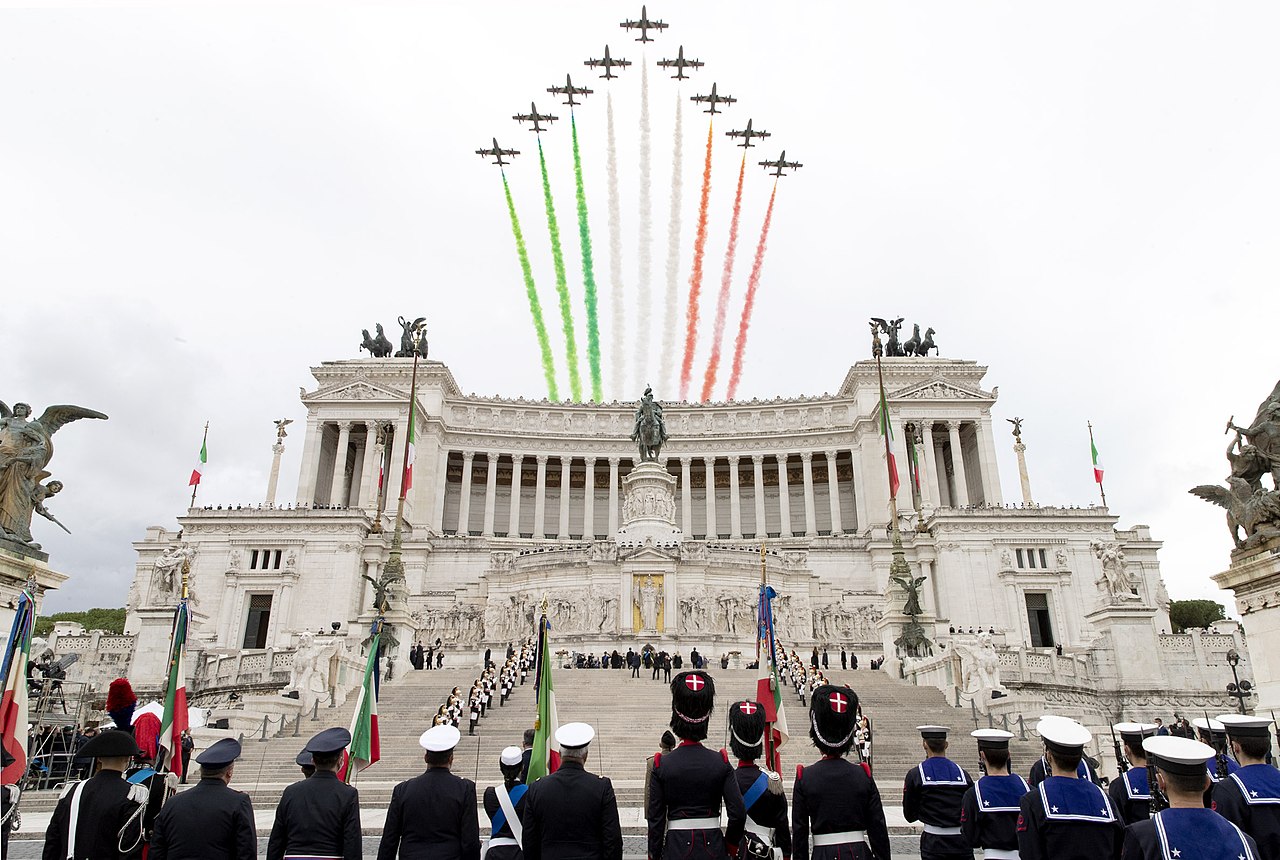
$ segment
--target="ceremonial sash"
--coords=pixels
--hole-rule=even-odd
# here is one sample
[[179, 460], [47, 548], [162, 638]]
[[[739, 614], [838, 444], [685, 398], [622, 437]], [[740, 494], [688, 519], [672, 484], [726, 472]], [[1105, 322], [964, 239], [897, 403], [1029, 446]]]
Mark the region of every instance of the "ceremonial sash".
[[522, 844], [522, 825], [515, 811], [515, 807], [528, 789], [528, 785], [518, 784], [509, 794], [504, 785], [499, 785], [494, 788], [500, 808], [498, 812], [491, 821], [491, 835], [499, 832], [505, 823], [509, 824], [512, 833], [517, 842]]
[[768, 778], [768, 773], [761, 772], [748, 790], [743, 796], [744, 807], [748, 810], [754, 805], [765, 792], [767, 788]]

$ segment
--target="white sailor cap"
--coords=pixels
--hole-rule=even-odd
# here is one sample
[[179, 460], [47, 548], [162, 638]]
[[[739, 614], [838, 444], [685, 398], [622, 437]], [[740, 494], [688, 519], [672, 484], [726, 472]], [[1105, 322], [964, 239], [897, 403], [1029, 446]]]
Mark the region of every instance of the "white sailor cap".
[[1064, 753], [1079, 753], [1085, 745], [1092, 740], [1092, 733], [1086, 728], [1075, 720], [1062, 717], [1041, 718], [1035, 729], [1049, 748]]
[[915, 727], [924, 740], [945, 740], [949, 731], [948, 727], [937, 725], [924, 725]]
[[1217, 718], [1229, 736], [1237, 738], [1246, 737], [1269, 737], [1271, 724], [1270, 720], [1263, 717], [1250, 716], [1238, 714], [1225, 714]]
[[1199, 730], [1203, 732], [1210, 732], [1218, 734], [1225, 734], [1225, 727], [1223, 723], [1216, 719], [1210, 719], [1203, 717], [1199, 717], [1192, 721], [1193, 725]]
[[1013, 733], [1003, 730], [991, 728], [977, 729], [969, 734], [977, 740], [980, 749], [1007, 749]]
[[428, 729], [419, 737], [419, 743], [422, 748], [430, 752], [443, 752], [453, 750], [460, 741], [460, 732], [456, 727], [449, 725], [439, 725]]
[[595, 731], [589, 724], [578, 722], [566, 724], [558, 728], [555, 734], [555, 740], [562, 749], [574, 749], [586, 747], [593, 739], [595, 735]]
[[1144, 739], [1143, 746], [1152, 764], [1158, 769], [1171, 773], [1193, 776], [1205, 774], [1206, 762], [1216, 754], [1213, 748], [1201, 742], [1187, 738], [1172, 736], [1155, 736]]
[[1158, 729], [1158, 726], [1154, 724], [1131, 722], [1121, 722], [1113, 725], [1114, 731], [1129, 741], [1138, 740], [1144, 737], [1154, 735]]
[[503, 749], [500, 756], [500, 761], [502, 765], [512, 766], [517, 765], [522, 763], [522, 748], [514, 746], [510, 746]]

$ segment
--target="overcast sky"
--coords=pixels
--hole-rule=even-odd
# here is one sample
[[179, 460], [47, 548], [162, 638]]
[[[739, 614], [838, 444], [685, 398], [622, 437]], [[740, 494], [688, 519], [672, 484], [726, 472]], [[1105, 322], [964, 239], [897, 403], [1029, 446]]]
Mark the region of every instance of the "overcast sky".
[[[567, 111], [544, 88], [572, 74], [597, 92], [577, 111], [604, 330], [610, 336], [605, 90], [613, 90], [627, 315], [638, 318], [640, 61], [649, 61], [652, 152], [654, 345], [660, 345], [676, 100], [684, 99], [681, 329], [708, 118], [686, 100], [715, 83], [739, 100], [716, 125], [703, 311], [713, 317], [740, 151], [720, 134], [751, 119], [774, 135], [754, 161], [784, 148], [806, 166], [780, 187], [739, 397], [834, 391], [852, 362], [867, 355], [867, 316], [902, 316], [936, 329], [942, 355], [989, 365], [986, 387], [1000, 386], [997, 419], [1022, 416], [1035, 500], [1049, 505], [1095, 501], [1085, 421], [1092, 420], [1107, 468], [1108, 498], [1122, 525], [1149, 523], [1172, 596], [1225, 598], [1207, 577], [1225, 566], [1230, 545], [1221, 512], [1186, 493], [1226, 475], [1224, 424], [1233, 413], [1243, 424], [1280, 377], [1275, 354], [1276, 272], [1280, 268], [1280, 8], [1273, 3], [649, 3], [649, 14], [672, 25], [645, 49], [617, 26], [640, 4], [610, 2], [327, 4], [97, 4], [0, 10], [0, 401], [75, 403], [108, 412], [108, 423], [78, 422], [59, 431], [52, 470], [67, 488], [52, 506], [74, 538], [39, 520], [34, 527], [69, 586], [48, 600], [47, 609], [123, 605], [135, 558], [131, 545], [151, 523], [174, 526], [205, 421], [211, 422], [205, 503], [250, 503], [262, 500], [276, 418], [304, 418], [298, 386], [311, 386], [308, 366], [358, 355], [359, 330], [402, 314], [429, 318], [431, 356], [447, 363], [465, 391], [537, 398], [546, 392], [497, 170], [472, 151], [494, 137], [523, 153], [508, 170], [564, 385], [561, 339], [534, 137], [509, 118], [533, 100], [563, 118], [544, 138], [581, 342], [586, 340]], [[730, 305], [732, 331], [772, 182], [751, 166], [743, 189], [742, 233]], [[606, 45], [636, 64], [611, 83], [595, 79], [581, 63]], [[678, 85], [651, 64], [681, 45], [708, 65]], [[1006, 499], [1018, 497], [1011, 438], [1001, 430], [998, 443]], [[280, 498], [293, 498], [302, 434], [290, 436]], [[607, 396], [636, 397], [632, 376]]]

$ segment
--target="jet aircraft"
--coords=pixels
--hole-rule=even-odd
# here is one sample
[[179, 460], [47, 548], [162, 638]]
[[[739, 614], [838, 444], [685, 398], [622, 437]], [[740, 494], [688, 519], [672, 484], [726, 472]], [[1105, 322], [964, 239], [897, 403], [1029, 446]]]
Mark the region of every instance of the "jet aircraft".
[[564, 104], [572, 106], [582, 103], [574, 99], [575, 95], [580, 95], [584, 96], [592, 94], [593, 90], [583, 87], [575, 87], [572, 83], [570, 74], [566, 74], [566, 84], [562, 87], [550, 87], [547, 91], [554, 94], [567, 95], [567, 100]]
[[501, 166], [511, 162], [503, 159], [503, 155], [513, 157], [519, 155], [519, 151], [512, 149], [502, 149], [494, 137], [492, 141], [493, 145], [492, 149], [485, 149], [483, 148], [476, 150], [476, 154], [485, 157], [495, 157], [493, 164]]
[[683, 46], [681, 45], [676, 59], [662, 59], [656, 62], [658, 65], [665, 68], [675, 68], [677, 72], [672, 79], [686, 79], [689, 77], [683, 72], [687, 68], [700, 68], [706, 64], [698, 59], [688, 60], [684, 58], [683, 51]]
[[619, 76], [612, 73], [613, 67], [624, 68], [632, 64], [631, 62], [623, 58], [615, 59], [611, 58], [609, 46], [606, 45], [603, 59], [599, 59], [591, 58], [584, 62], [584, 65], [594, 68], [603, 66], [605, 73], [599, 77], [606, 79], [611, 79]]
[[531, 113], [515, 115], [512, 118], [519, 122], [532, 122], [531, 132], [539, 133], [548, 129], [541, 127], [540, 123], [545, 122], [549, 124], [557, 120], [557, 116], [537, 113], [536, 104], [531, 103]]
[[775, 168], [768, 174], [777, 177], [788, 175], [783, 172], [784, 168], [794, 170], [803, 167], [802, 163], [785, 160], [785, 150], [783, 150], [777, 160], [772, 161], [766, 160], [759, 162], [760, 166], [768, 168]]
[[737, 137], [743, 138], [743, 142], [735, 145], [745, 148], [749, 148], [755, 145], [751, 142], [753, 138], [766, 138], [770, 136], [769, 132], [763, 130], [759, 131], [753, 130], [752, 125], [752, 121], [750, 118], [744, 130], [733, 130], [726, 132], [726, 136]]
[[710, 114], [723, 113], [723, 111], [717, 110], [717, 104], [731, 104], [736, 102], [736, 98], [726, 95], [717, 95], [717, 83], [713, 83], [710, 95], [695, 95], [691, 97], [692, 101], [704, 103], [708, 103], [710, 106], [705, 112]]
[[642, 35], [635, 41], [646, 42], [655, 41], [648, 34], [648, 29], [665, 30], [669, 25], [661, 21], [653, 21], [647, 18], [647, 8], [643, 5], [640, 18], [636, 21], [628, 20], [620, 23], [620, 27], [630, 30], [633, 29], [640, 29]]

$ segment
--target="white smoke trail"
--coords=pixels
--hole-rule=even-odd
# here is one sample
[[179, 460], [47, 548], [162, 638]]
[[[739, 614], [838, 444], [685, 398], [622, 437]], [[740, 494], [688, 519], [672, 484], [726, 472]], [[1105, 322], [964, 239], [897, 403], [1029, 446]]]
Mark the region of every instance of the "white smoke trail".
[[660, 383], [663, 391], [668, 391], [675, 386], [674, 371], [676, 344], [678, 301], [678, 274], [680, 258], [682, 191], [682, 97], [677, 93], [674, 141], [672, 161], [672, 179], [668, 236], [668, 253], [666, 267], [666, 288]]
[[625, 295], [622, 272], [621, 216], [618, 186], [617, 152], [611, 91], [607, 96], [607, 158], [610, 256], [611, 318], [611, 379], [612, 397], [617, 398], [624, 396], [625, 374]]
[[640, 134], [640, 153], [639, 262], [637, 300], [638, 304], [635, 355], [635, 376], [633, 390], [639, 391], [646, 383], [650, 350], [651, 312], [651, 259], [652, 237], [651, 160], [648, 77], [647, 63], [642, 66]]

